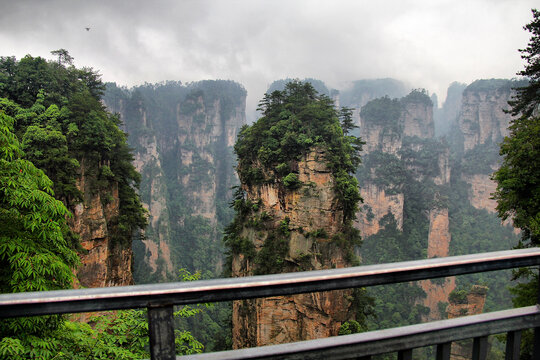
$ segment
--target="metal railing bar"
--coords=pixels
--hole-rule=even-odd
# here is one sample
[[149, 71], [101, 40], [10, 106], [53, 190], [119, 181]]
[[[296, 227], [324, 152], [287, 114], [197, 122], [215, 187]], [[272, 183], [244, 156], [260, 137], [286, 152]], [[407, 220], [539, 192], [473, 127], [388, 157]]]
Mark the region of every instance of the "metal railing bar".
[[540, 265], [540, 248], [530, 248], [459, 256], [346, 268], [293, 273], [175, 283], [153, 284], [118, 287], [7, 294], [0, 294], [0, 318], [54, 314], [114, 310], [130, 308], [141, 308], [166, 304], [181, 305], [205, 302], [215, 302], [333, 290], [411, 281], [536, 265]]
[[371, 355], [380, 354], [433, 345], [444, 344], [454, 341], [485, 336], [539, 326], [540, 322], [540, 308], [536, 305], [532, 306], [476, 315], [402, 327], [349, 335], [278, 345], [274, 345], [223, 352], [209, 353], [179, 357], [176, 359], [189, 360], [196, 360], [205, 359], [212, 360], [245, 359], [348, 359]]
[[475, 337], [473, 343], [473, 347], [472, 360], [486, 360], [488, 351], [488, 337], [486, 336], [482, 336], [480, 337]]
[[521, 331], [520, 330], [516, 331], [511, 331], [507, 333], [506, 346], [505, 356], [505, 360], [519, 360], [520, 355], [521, 335]]

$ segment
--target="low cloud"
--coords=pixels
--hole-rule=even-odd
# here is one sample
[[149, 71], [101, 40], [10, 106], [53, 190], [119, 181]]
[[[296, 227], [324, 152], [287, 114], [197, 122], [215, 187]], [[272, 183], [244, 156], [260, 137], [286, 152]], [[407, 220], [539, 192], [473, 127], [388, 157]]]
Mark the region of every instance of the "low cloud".
[[446, 1], [317, 1], [311, 0], [289, 1], [238, 0], [230, 1], [209, 0], [107, 1], [62, 1], [21, 0], [4, 3], [0, 20], [0, 55], [21, 57], [27, 54], [52, 58], [49, 52], [59, 48], [66, 48], [74, 58], [77, 66], [89, 66], [99, 70], [105, 80], [128, 86], [166, 80], [195, 81], [205, 79], [231, 79], [242, 83], [248, 91], [248, 111], [252, 111], [268, 85], [274, 80], [282, 78], [319, 78], [334, 87], [344, 87], [347, 82], [364, 78], [392, 77], [403, 80], [415, 87], [422, 87], [444, 99], [447, 86], [453, 81], [470, 82], [478, 78], [511, 77], [524, 66], [516, 49], [526, 47], [529, 36], [521, 27], [530, 21], [534, 0], [496, 1], [480, 0], [464, 2]]

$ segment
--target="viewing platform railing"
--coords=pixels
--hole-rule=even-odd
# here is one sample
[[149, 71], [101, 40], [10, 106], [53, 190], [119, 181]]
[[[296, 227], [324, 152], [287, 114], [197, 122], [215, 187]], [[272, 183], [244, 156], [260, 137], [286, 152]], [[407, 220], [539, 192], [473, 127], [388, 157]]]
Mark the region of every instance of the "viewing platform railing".
[[[6, 294], [0, 295], [0, 318], [113, 310], [135, 308], [147, 308], [148, 314], [151, 360], [176, 360], [173, 321], [173, 305], [182, 305], [314, 292], [397, 283], [498, 270], [540, 265], [540, 248], [533, 248], [411, 261], [316, 271], [211, 280], [101, 288]], [[179, 357], [186, 359], [369, 359], [374, 355], [391, 352], [398, 352], [398, 359], [412, 359], [412, 349], [436, 344], [436, 359], [450, 359], [451, 341], [473, 339], [473, 359], [486, 359], [488, 346], [487, 335], [507, 332], [506, 359], [519, 359], [519, 350], [521, 330], [535, 328], [535, 359], [540, 359], [540, 308], [536, 305], [526, 307], [376, 331], [279, 345]]]

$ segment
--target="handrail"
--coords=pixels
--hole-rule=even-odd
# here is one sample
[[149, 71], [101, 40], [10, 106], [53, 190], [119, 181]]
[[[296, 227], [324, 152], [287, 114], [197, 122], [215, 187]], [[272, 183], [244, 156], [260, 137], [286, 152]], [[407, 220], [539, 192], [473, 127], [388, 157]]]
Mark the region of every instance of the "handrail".
[[221, 360], [244, 359], [314, 359], [348, 359], [399, 351], [407, 348], [412, 349], [437, 344], [446, 344], [452, 341], [483, 337], [495, 333], [517, 331], [531, 327], [540, 325], [540, 309], [537, 305], [527, 307], [437, 321], [363, 333], [276, 345], [272, 345], [229, 351], [183, 356], [181, 360]]
[[387, 284], [497, 270], [536, 265], [540, 265], [540, 248], [512, 250], [401, 262], [325, 270], [210, 280], [115, 287], [6, 294], [0, 294], [0, 318], [53, 314], [99, 311], [166, 305], [182, 305], [206, 302], [215, 302], [281, 295], [285, 295]]
[[[531, 248], [458, 256], [326, 270], [211, 280], [117, 287], [6, 294], [0, 294], [0, 318], [40, 315], [99, 311], [146, 307], [148, 310], [151, 359], [174, 359], [173, 305], [182, 305], [205, 302], [215, 302], [333, 290], [412, 281], [528, 266], [540, 265], [540, 248]], [[493, 313], [484, 314], [492, 319], [483, 323], [490, 335], [495, 329], [502, 331], [513, 331], [531, 327], [540, 328], [539, 310], [535, 307], [510, 310], [503, 314]], [[352, 348], [359, 349], [362, 342], [364, 350], [369, 349], [365, 341], [366, 337], [391, 333], [390, 329], [382, 332], [365, 333], [354, 337], [342, 337], [316, 341], [336, 343], [352, 339], [360, 342], [352, 344]], [[402, 343], [398, 348], [403, 359], [411, 358], [413, 343]], [[250, 356], [238, 358], [251, 358], [248, 351], [255, 351], [257, 357], [272, 358], [272, 353], [262, 354], [269, 347], [262, 347], [257, 350], [244, 350]], [[485, 353], [486, 338], [475, 338], [475, 347], [480, 353]], [[445, 343], [438, 347], [442, 360], [449, 357], [449, 344]], [[402, 327], [395, 331], [426, 329], [423, 323], [415, 327]], [[303, 346], [313, 347], [313, 343], [303, 342], [299, 345], [288, 344], [284, 348]], [[482, 317], [468, 317], [474, 329], [480, 329], [475, 321]], [[515, 320], [500, 320], [499, 316], [505, 317], [509, 316]], [[498, 324], [494, 329], [490, 326], [493, 321]], [[435, 326], [436, 321], [425, 325]], [[519, 339], [518, 333], [510, 332], [515, 336]], [[310, 358], [324, 358], [318, 355]], [[390, 350], [388, 343], [384, 348]], [[500, 329], [499, 324], [506, 324]], [[290, 353], [286, 358], [293, 358]], [[454, 336], [451, 340], [461, 338]]]

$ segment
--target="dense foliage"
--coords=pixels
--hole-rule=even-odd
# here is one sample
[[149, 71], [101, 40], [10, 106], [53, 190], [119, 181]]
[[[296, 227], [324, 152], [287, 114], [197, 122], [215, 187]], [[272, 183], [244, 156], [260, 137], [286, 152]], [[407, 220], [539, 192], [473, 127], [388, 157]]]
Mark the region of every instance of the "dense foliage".
[[[77, 69], [71, 63], [71, 57], [62, 49], [56, 52], [59, 57], [58, 62], [47, 61], [43, 58], [27, 56], [18, 61], [13, 57], [0, 57], [0, 96], [5, 97], [0, 102], [0, 108], [7, 114], [15, 118], [14, 132], [22, 143], [27, 158], [41, 168], [51, 178], [56, 197], [64, 202], [69, 207], [83, 200], [81, 190], [92, 193], [101, 192], [103, 201], [110, 201], [113, 188], [118, 185], [120, 212], [111, 225], [113, 240], [124, 245], [130, 244], [134, 233], [145, 226], [146, 222], [144, 210], [135, 191], [140, 179], [131, 162], [133, 158], [126, 141], [126, 134], [119, 129], [120, 122], [117, 117], [105, 111], [100, 101], [104, 88], [98, 73], [89, 68]], [[89, 185], [88, 189], [79, 189], [74, 185], [82, 172], [87, 176]]]
[[515, 95], [509, 103], [511, 107], [510, 113], [516, 116], [509, 127], [510, 135], [506, 137], [501, 145], [500, 153], [503, 158], [502, 166], [492, 175], [497, 184], [497, 190], [494, 196], [498, 203], [497, 210], [503, 219], [512, 218], [514, 226], [522, 230], [522, 238], [524, 242], [536, 245], [540, 244], [540, 116], [539, 109], [540, 101], [538, 94], [540, 87], [540, 11], [533, 9], [533, 20], [524, 27], [532, 34], [527, 48], [522, 50], [522, 57], [528, 62], [524, 70], [518, 73], [529, 78], [528, 86], [517, 88]]
[[259, 105], [263, 116], [251, 126], [243, 126], [234, 149], [238, 157], [237, 169], [241, 182], [248, 186], [255, 184], [276, 182], [283, 183], [287, 179], [288, 186], [297, 186], [291, 165], [299, 160], [314, 148], [319, 147], [325, 150], [327, 163], [336, 180], [336, 191], [344, 212], [345, 222], [352, 220], [355, 216], [360, 198], [357, 182], [350, 174], [355, 172], [360, 162], [361, 140], [344, 131], [340, 123], [339, 115], [343, 113], [342, 121], [350, 125], [350, 112], [337, 112], [331, 99], [326, 96], [318, 94], [311, 84], [294, 81], [288, 83], [283, 91], [276, 91], [265, 95]]
[[[323, 81], [316, 79], [311, 78], [307, 78], [302, 80], [302, 82], [310, 84], [315, 89], [317, 93], [323, 95], [330, 96], [337, 90], [330, 90]], [[266, 92], [268, 95], [275, 91], [283, 91], [288, 83], [289, 83], [295, 80], [289, 78], [285, 79], [275, 80], [268, 88]]]
[[516, 96], [508, 103], [511, 107], [511, 114], [515, 116], [521, 116], [525, 118], [529, 118], [538, 115], [538, 107], [540, 104], [540, 99], [538, 95], [540, 90], [540, 11], [536, 9], [532, 9], [533, 20], [523, 28], [532, 34], [531, 35], [527, 48], [518, 50], [522, 53], [522, 57], [526, 62], [525, 68], [517, 74], [527, 78], [529, 82], [526, 86], [518, 87]]
[[[527, 77], [529, 81], [527, 85], [516, 89], [516, 94], [509, 103], [511, 107], [510, 112], [514, 117], [509, 128], [510, 133], [504, 140], [500, 148], [500, 153], [503, 158], [501, 167], [493, 174], [493, 178], [497, 183], [497, 187], [494, 197], [498, 202], [497, 209], [499, 216], [503, 219], [512, 219], [513, 225], [521, 230], [522, 238], [519, 246], [540, 246], [540, 113], [539, 109], [540, 101], [539, 93], [540, 89], [540, 11], [532, 9], [533, 20], [523, 28], [532, 33], [527, 48], [519, 50], [526, 61], [525, 69], [517, 73]], [[515, 306], [533, 305], [537, 303], [538, 285], [538, 274], [529, 269], [521, 269], [514, 273], [515, 277], [528, 280], [515, 286], [512, 291], [515, 296], [514, 301]], [[538, 358], [539, 354], [532, 354], [532, 335], [527, 332], [522, 343], [522, 359]]]
[[[76, 254], [65, 240], [63, 235], [66, 231], [66, 222], [65, 217], [69, 214], [64, 205], [53, 197], [52, 183], [41, 170], [37, 168], [29, 161], [24, 159], [19, 142], [13, 132], [13, 119], [0, 110], [0, 191], [2, 195], [0, 201], [0, 292], [5, 293], [62, 289], [69, 288], [73, 279], [71, 271], [78, 261]], [[61, 316], [47, 316], [0, 321], [0, 337], [31, 336], [55, 330], [61, 322]]]
[[[119, 196], [119, 213], [108, 225], [113, 242], [130, 247], [133, 234], [146, 225], [145, 213], [135, 191], [139, 176], [131, 163], [132, 156], [126, 142], [126, 135], [119, 128], [119, 119], [106, 112], [100, 101], [103, 86], [97, 73], [88, 68], [78, 69], [72, 65], [72, 58], [64, 49], [53, 52], [58, 57], [58, 62], [28, 55], [20, 60], [10, 57], [0, 57], [0, 190], [2, 194], [0, 202], [1, 241], [0, 246], [0, 292], [38, 291], [70, 288], [74, 280], [72, 271], [79, 262], [75, 250], [81, 250], [77, 235], [70, 230], [66, 222], [71, 216], [69, 211], [88, 196], [99, 192], [104, 203], [111, 201], [113, 189], [117, 188]], [[64, 337], [71, 337], [61, 316], [46, 316], [3, 321], [0, 325], [0, 358], [52, 358], [58, 349], [67, 346]], [[87, 180], [86, 188], [78, 188], [76, 184], [83, 172]]]
[[399, 120], [402, 112], [402, 103], [397, 99], [392, 99], [387, 96], [375, 99], [369, 102], [361, 108], [360, 114], [361, 118], [368, 124], [383, 125], [385, 130], [392, 130], [395, 132], [401, 132], [401, 128]]

